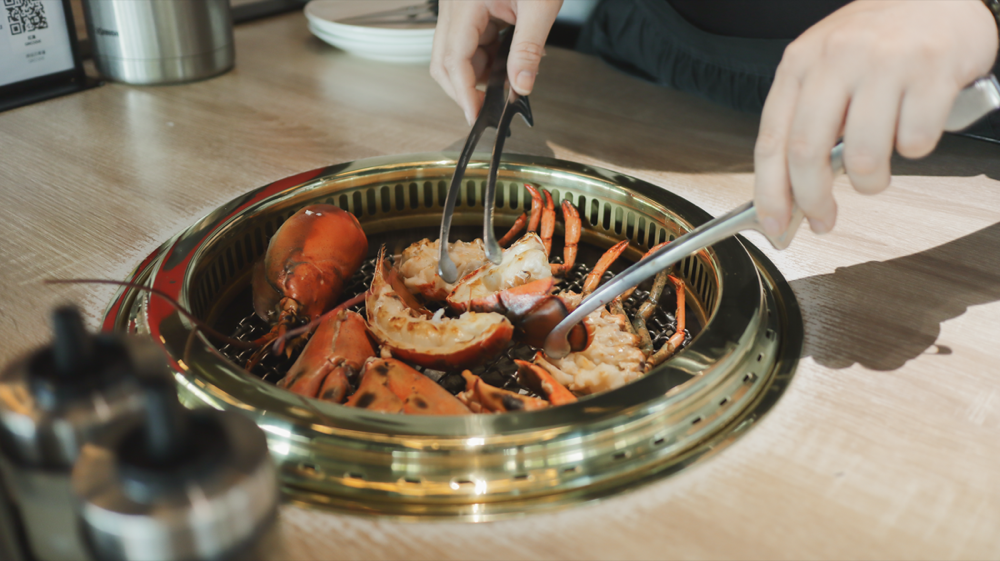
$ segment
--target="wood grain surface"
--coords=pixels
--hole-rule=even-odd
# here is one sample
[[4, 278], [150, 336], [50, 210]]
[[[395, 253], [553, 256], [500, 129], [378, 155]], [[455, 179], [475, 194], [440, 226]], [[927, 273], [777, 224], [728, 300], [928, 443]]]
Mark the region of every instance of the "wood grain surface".
[[[896, 161], [892, 188], [878, 197], [861, 197], [841, 178], [835, 189], [841, 212], [835, 232], [821, 237], [803, 230], [790, 249], [777, 253], [753, 237], [789, 279], [803, 309], [806, 343], [801, 363], [790, 389], [758, 427], [720, 454], [670, 478], [615, 498], [561, 512], [490, 524], [400, 523], [283, 507], [281, 559], [503, 559], [804, 558], [979, 559], [1000, 557], [1000, 351], [1000, 146], [950, 136], [923, 162]], [[0, 359], [4, 362], [49, 339], [46, 311], [62, 301], [78, 302], [95, 326], [113, 291], [104, 287], [42, 286], [47, 277], [122, 277], [167, 238], [235, 195], [297, 172], [354, 159], [459, 147], [468, 130], [460, 111], [432, 81], [425, 66], [384, 64], [354, 58], [312, 38], [300, 13], [238, 26], [236, 69], [215, 79], [178, 86], [134, 87], [113, 84], [0, 114], [0, 283]], [[750, 198], [756, 118], [634, 80], [589, 57], [550, 48], [532, 98], [536, 128], [516, 124], [507, 150], [590, 163], [637, 176], [687, 198], [716, 215]]]

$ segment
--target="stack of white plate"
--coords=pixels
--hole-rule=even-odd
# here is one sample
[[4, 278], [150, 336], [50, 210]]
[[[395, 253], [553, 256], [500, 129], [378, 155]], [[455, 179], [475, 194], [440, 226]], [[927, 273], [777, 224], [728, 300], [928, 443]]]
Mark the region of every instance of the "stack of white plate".
[[[338, 21], [422, 4], [419, 0], [312, 0], [305, 7], [305, 14], [308, 20], [310, 31], [324, 42], [363, 58], [389, 62], [406, 63], [425, 63], [430, 61], [435, 23], [376, 23], [367, 20], [359, 23], [340, 23]], [[426, 20], [433, 16], [427, 12], [420, 19]]]

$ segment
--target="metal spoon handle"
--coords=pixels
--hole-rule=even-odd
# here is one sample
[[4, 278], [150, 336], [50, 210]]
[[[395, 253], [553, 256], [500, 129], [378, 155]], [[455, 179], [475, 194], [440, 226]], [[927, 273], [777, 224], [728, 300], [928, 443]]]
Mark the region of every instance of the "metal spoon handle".
[[[774, 247], [780, 250], [788, 247], [803, 218], [803, 212], [794, 204], [791, 219], [785, 231], [776, 236], [768, 236], [764, 231], [752, 202], [748, 202], [724, 215], [708, 222], [633, 265], [591, 294], [550, 332], [546, 339], [544, 349], [546, 354], [557, 359], [566, 356], [570, 351], [567, 335], [573, 326], [582, 321], [587, 315], [610, 302], [626, 290], [642, 282], [691, 254], [745, 230], [753, 229], [765, 234]], [[951, 132], [960, 131], [989, 113], [1000, 108], [1000, 85], [995, 76], [991, 75], [979, 79], [959, 92], [946, 123], [945, 130]], [[831, 169], [834, 175], [844, 172], [843, 153], [844, 147], [841, 140], [832, 148], [830, 159]]]
[[567, 338], [570, 329], [592, 312], [609, 303], [626, 290], [640, 283], [684, 258], [688, 255], [747, 229], [760, 227], [752, 201], [748, 202], [722, 216], [708, 222], [633, 265], [588, 296], [565, 318], [547, 336], [544, 349], [548, 357], [561, 358], [567, 355], [571, 350]]

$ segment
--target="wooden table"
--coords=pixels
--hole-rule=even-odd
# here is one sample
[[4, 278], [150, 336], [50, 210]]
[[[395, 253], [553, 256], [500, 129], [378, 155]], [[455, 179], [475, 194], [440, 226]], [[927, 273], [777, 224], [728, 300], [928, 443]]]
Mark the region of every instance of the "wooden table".
[[[789, 250], [775, 253], [754, 237], [790, 281], [803, 309], [806, 333], [805, 351], [791, 388], [758, 427], [718, 456], [668, 479], [594, 505], [488, 525], [395, 523], [284, 507], [281, 519], [285, 558], [469, 559], [474, 558], [995, 558], [1000, 556], [1000, 401], [996, 347], [1000, 332], [1000, 146], [951, 136], [926, 161], [896, 163], [892, 189], [877, 197], [860, 197], [841, 179], [836, 187], [841, 215], [835, 232], [820, 238], [804, 230]], [[237, 27], [237, 69], [221, 77], [187, 85], [145, 88], [112, 85], [0, 114], [0, 276], [4, 290], [0, 300], [0, 358], [3, 362], [49, 339], [46, 310], [66, 300], [81, 304], [94, 325], [112, 294], [110, 287], [45, 287], [40, 281], [53, 277], [124, 278], [134, 265], [166, 239], [210, 210], [247, 190], [301, 171], [363, 157], [458, 148], [468, 130], [460, 111], [433, 83], [424, 65], [397, 66], [353, 58], [311, 37], [300, 13]], [[716, 215], [750, 198], [756, 119], [629, 78], [591, 58], [551, 48], [532, 98], [537, 124], [532, 131], [517, 124], [508, 150], [590, 163], [630, 174], [672, 190]]]

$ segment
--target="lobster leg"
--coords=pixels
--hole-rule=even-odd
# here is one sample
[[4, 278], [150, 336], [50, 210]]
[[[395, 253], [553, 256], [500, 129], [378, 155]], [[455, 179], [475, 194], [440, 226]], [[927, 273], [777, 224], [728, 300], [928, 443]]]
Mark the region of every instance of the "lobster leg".
[[533, 186], [529, 184], [525, 184], [525, 188], [530, 192], [532, 199], [532, 203], [529, 216], [528, 232], [537, 232], [542, 215], [543, 199], [541, 193]]
[[541, 225], [539, 235], [544, 246], [546, 255], [550, 253], [556, 218], [553, 199], [547, 190], [543, 190], [545, 201], [545, 205], [542, 210], [541, 221]]
[[586, 297], [597, 288], [604, 274], [611, 265], [627, 248], [629, 244], [628, 240], [623, 240], [610, 248], [602, 255], [592, 270], [585, 279], [582, 290], [582, 296]]
[[[671, 242], [666, 241], [652, 247], [643, 257], [644, 259], [659, 249]], [[620, 295], [620, 297], [623, 302], [627, 300], [633, 294], [637, 287], [632, 287], [627, 290]]]
[[544, 397], [553, 405], [560, 405], [577, 401], [577, 397], [557, 381], [542, 367], [527, 361], [514, 359], [519, 368], [517, 373], [520, 383]]
[[550, 403], [537, 398], [512, 392], [486, 384], [483, 380], [466, 369], [462, 374], [466, 381], [466, 391], [462, 393], [460, 399], [468, 405], [475, 404], [484, 412], [490, 412], [494, 413], [518, 411], [531, 411], [548, 407]]
[[647, 360], [647, 368], [653, 368], [672, 356], [680, 347], [683, 343], [685, 338], [686, 319], [685, 314], [685, 284], [681, 279], [673, 275], [668, 275], [667, 278], [674, 286], [677, 302], [677, 308], [675, 313], [676, 323], [676, 328], [675, 332], [662, 347]]
[[[627, 319], [627, 315], [624, 309], [621, 296], [617, 296], [608, 306], [608, 308], [611, 313], [619, 315]], [[625, 320], [624, 325], [630, 334], [638, 336], [638, 334], [633, 324]]]
[[551, 271], [554, 276], [560, 276], [569, 272], [575, 263], [577, 254], [578, 244], [581, 234], [581, 222], [578, 211], [568, 200], [563, 200], [562, 205], [565, 229], [564, 256], [564, 264], [551, 264]]
[[640, 340], [639, 346], [645, 356], [650, 356], [653, 351], [653, 346], [646, 323], [658, 307], [660, 298], [666, 285], [668, 275], [666, 271], [660, 271], [655, 278], [647, 300], [639, 307], [632, 323], [635, 333], [639, 336]]
[[506, 247], [514, 241], [527, 224], [528, 218], [526, 213], [522, 213], [515, 221], [515, 222], [510, 229], [497, 243], [502, 247]]
[[278, 336], [273, 331], [253, 341], [252, 344], [256, 349], [251, 355], [244, 367], [248, 372], [253, 370], [259, 363], [270, 348], [270, 344]]
[[286, 341], [284, 335], [292, 324], [296, 322], [301, 313], [301, 307], [298, 302], [291, 298], [285, 297], [280, 300], [280, 311], [277, 322], [272, 328], [270, 332], [252, 342], [252, 346], [260, 347], [252, 354], [245, 367], [249, 372], [256, 366], [266, 353], [269, 345], [277, 339], [278, 343], [277, 353], [281, 354], [287, 350], [290, 355], [294, 347], [286, 349]]

